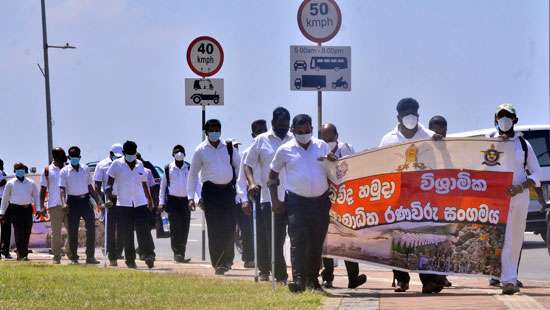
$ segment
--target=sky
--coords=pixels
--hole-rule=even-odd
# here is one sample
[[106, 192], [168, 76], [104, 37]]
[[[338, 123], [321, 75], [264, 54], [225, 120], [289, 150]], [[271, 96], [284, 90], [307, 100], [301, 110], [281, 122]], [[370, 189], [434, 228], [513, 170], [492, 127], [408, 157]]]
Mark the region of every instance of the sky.
[[[184, 78], [196, 77], [187, 66], [185, 55], [188, 44], [198, 35], [214, 36], [223, 46], [226, 61], [216, 77], [225, 78], [225, 106], [207, 107], [207, 117], [222, 120], [222, 137], [238, 139], [246, 145], [250, 144], [250, 122], [261, 117], [270, 121], [272, 110], [279, 105], [288, 108], [292, 115], [307, 113], [317, 119], [316, 92], [290, 92], [289, 45], [314, 45], [300, 33], [296, 20], [300, 0], [267, 1], [263, 0], [198, 0], [46, 0], [49, 45], [61, 45], [68, 42], [78, 48], [69, 50], [50, 49], [50, 66], [54, 145], [66, 148], [72, 145], [81, 146], [83, 162], [99, 160], [107, 156], [111, 143], [135, 140], [144, 158], [161, 166], [171, 160], [171, 148], [176, 144], [185, 145], [189, 157], [201, 138], [201, 107], [187, 107], [184, 103]], [[339, 129], [341, 141], [351, 143], [359, 150], [376, 146], [384, 134], [396, 125], [395, 106], [401, 97], [414, 97], [420, 102], [420, 121], [426, 125], [430, 117], [439, 113], [449, 120], [449, 133], [492, 127], [495, 106], [508, 101], [516, 106], [521, 124], [548, 124], [550, 115], [549, 92], [549, 2], [545, 0], [338, 0], [343, 18], [341, 31], [325, 45], [352, 46], [352, 92], [323, 93], [323, 121], [333, 122]], [[8, 172], [16, 160], [41, 168], [47, 164], [47, 145], [44, 80], [36, 64], [43, 62], [40, 1], [36, 0], [1, 1], [0, 10], [0, 153]]]

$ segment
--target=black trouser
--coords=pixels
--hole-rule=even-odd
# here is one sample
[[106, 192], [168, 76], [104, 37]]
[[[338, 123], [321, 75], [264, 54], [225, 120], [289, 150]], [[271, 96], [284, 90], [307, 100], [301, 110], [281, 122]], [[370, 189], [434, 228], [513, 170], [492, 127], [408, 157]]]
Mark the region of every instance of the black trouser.
[[236, 192], [232, 185], [221, 186], [208, 182], [204, 182], [202, 189], [202, 197], [204, 205], [205, 218], [208, 226], [208, 244], [211, 262], [213, 268], [224, 267], [229, 268], [232, 266], [234, 257], [234, 240], [235, 222], [234, 213]]
[[107, 228], [106, 232], [107, 236], [107, 244], [108, 260], [115, 260], [122, 255], [123, 247], [123, 239], [121, 238], [120, 217], [120, 207], [116, 206], [116, 197], [112, 197], [111, 199], [114, 205], [113, 207], [107, 209]]
[[10, 204], [9, 207], [12, 213], [12, 217], [14, 229], [14, 234], [17, 251], [17, 258], [23, 258], [28, 256], [28, 249], [29, 241], [32, 229], [33, 222], [33, 218], [32, 209], [31, 205], [22, 206], [20, 205]]
[[[258, 267], [260, 271], [260, 274], [269, 274], [271, 270], [271, 252], [272, 248], [271, 241], [271, 216], [272, 218], [271, 202], [258, 204], [257, 210], [257, 231], [258, 253]], [[286, 237], [286, 232], [288, 223], [287, 212], [283, 214], [275, 214], [275, 270], [274, 275], [277, 281], [286, 281], [288, 277], [287, 271], [287, 267], [284, 255], [284, 244]]]
[[[432, 274], [419, 273], [419, 277], [423, 285], [423, 286], [428, 284], [431, 283], [436, 283], [440, 285], [444, 285], [445, 281], [445, 276]], [[409, 283], [410, 279], [410, 276], [408, 272], [405, 272], [397, 270], [393, 270], [395, 280], [399, 281], [397, 282], [402, 282]]]
[[[334, 260], [331, 258], [323, 258], [323, 264], [324, 268], [321, 273], [323, 281], [327, 281], [332, 282], [334, 279]], [[353, 262], [349, 261], [345, 261], [346, 268], [349, 282], [356, 280], [359, 275], [359, 267], [358, 263]]]
[[134, 228], [136, 232], [138, 245], [143, 256], [147, 259], [154, 259], [155, 255], [154, 251], [155, 247], [151, 233], [150, 222], [150, 212], [146, 205], [137, 207], [125, 206], [119, 206], [120, 236], [123, 242], [126, 262], [135, 262], [136, 254], [134, 239]]
[[170, 224], [170, 235], [171, 247], [174, 255], [180, 255], [185, 257], [190, 224], [191, 213], [188, 206], [188, 201], [187, 197], [177, 197], [168, 195], [166, 211], [167, 211]]
[[242, 251], [243, 249], [242, 258], [243, 262], [250, 262], [254, 261], [254, 254], [253, 221], [253, 216], [246, 215], [243, 211], [240, 203], [235, 209], [235, 219], [239, 229], [242, 242]]
[[305, 198], [289, 192], [287, 192], [285, 202], [288, 213], [288, 228], [291, 244], [291, 255], [293, 279], [296, 280], [298, 276], [307, 281], [316, 281], [319, 275], [323, 243], [328, 229], [330, 202], [327, 193], [315, 198]]
[[86, 255], [88, 259], [93, 259], [95, 256], [95, 215], [89, 200], [89, 195], [77, 196], [70, 196], [69, 194], [67, 201], [69, 207], [68, 214], [68, 235], [69, 251], [68, 258], [72, 260], [78, 260], [78, 256], [77, 252], [78, 248], [80, 219], [84, 219], [86, 232]]
[[[12, 211], [11, 211], [9, 205], [4, 215], [4, 223], [1, 224], [0, 232], [1, 236], [0, 241], [0, 250], [1, 254], [8, 254], [10, 249], [11, 237], [11, 228], [14, 222], [13, 215]], [[1, 200], [0, 198], [0, 202], [1, 204]]]

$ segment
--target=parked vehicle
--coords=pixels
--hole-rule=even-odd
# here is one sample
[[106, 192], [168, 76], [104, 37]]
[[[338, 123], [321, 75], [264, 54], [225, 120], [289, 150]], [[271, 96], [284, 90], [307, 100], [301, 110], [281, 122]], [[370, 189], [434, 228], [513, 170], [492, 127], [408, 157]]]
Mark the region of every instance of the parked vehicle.
[[[547, 203], [550, 199], [550, 125], [524, 125], [515, 127], [516, 131], [521, 133], [526, 140], [529, 141], [534, 150], [542, 170], [541, 186], [544, 199]], [[547, 222], [547, 215], [541, 208], [536, 191], [530, 189], [530, 198], [526, 229], [527, 232], [533, 232], [540, 235], [548, 244], [550, 253], [550, 228]], [[472, 131], [449, 135], [449, 137], [483, 137], [495, 132], [495, 128]]]

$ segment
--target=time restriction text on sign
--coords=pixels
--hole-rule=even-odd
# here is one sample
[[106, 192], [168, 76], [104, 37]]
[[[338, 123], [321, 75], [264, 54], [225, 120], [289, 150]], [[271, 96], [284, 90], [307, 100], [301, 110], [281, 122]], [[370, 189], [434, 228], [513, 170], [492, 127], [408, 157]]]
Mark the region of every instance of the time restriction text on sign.
[[300, 30], [305, 37], [314, 42], [321, 43], [331, 40], [338, 32], [341, 26], [342, 18], [340, 9], [334, 0], [304, 0], [298, 9], [297, 19]]

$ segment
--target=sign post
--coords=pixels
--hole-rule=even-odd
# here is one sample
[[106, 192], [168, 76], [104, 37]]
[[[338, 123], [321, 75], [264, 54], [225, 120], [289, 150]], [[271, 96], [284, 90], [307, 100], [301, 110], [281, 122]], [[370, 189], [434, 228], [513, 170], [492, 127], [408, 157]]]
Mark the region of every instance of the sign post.
[[[317, 90], [317, 95], [318, 133], [322, 124], [322, 91], [333, 91], [337, 90], [350, 91], [351, 75], [346, 80], [343, 76], [335, 81], [331, 81], [327, 84], [328, 76], [322, 72], [318, 72], [314, 75], [310, 74], [305, 74], [297, 78], [295, 73], [302, 69], [304, 74], [310, 70], [320, 71], [321, 70], [332, 70], [327, 67], [332, 67], [336, 70], [343, 69], [349, 69], [350, 54], [346, 60], [342, 56], [332, 55], [321, 55], [313, 56], [308, 59], [295, 59], [293, 62], [293, 52], [291, 46], [291, 90]], [[299, 28], [303, 35], [308, 39], [316, 43], [318, 49], [321, 49], [322, 43], [329, 41], [337, 34], [341, 26], [342, 21], [342, 17], [340, 9], [335, 0], [304, 0], [298, 9], [297, 20]], [[345, 61], [347, 65], [345, 68], [340, 67]]]
[[[202, 106], [201, 140], [205, 139], [204, 127], [206, 120], [206, 105], [223, 105], [223, 79], [207, 79], [207, 77], [213, 76], [221, 69], [224, 59], [223, 49], [217, 40], [208, 36], [201, 36], [194, 39], [188, 47], [186, 56], [187, 62], [191, 70], [196, 74], [202, 78], [198, 79], [185, 79], [185, 99], [186, 105], [193, 106]], [[202, 260], [206, 261], [206, 227], [204, 213], [203, 211], [202, 218], [202, 229], [201, 233], [202, 241]]]

